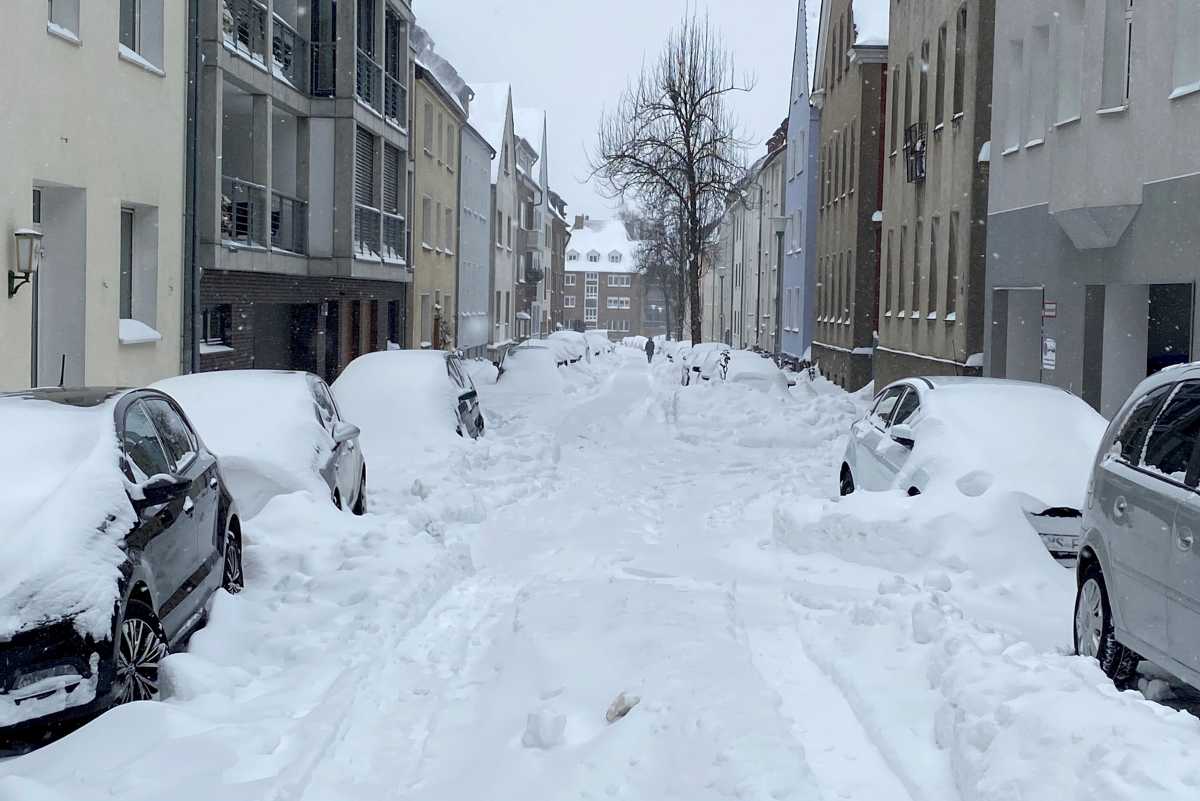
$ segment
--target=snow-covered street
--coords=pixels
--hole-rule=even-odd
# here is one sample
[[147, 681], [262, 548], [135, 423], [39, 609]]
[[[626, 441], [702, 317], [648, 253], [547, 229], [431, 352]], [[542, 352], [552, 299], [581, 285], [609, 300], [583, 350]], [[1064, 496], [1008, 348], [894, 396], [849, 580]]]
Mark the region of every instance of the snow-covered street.
[[998, 799], [1180, 799], [1200, 795], [1200, 723], [1192, 715], [1115, 688], [1093, 662], [1070, 655], [1073, 575], [1053, 561], [1018, 511], [988, 497], [861, 493], [838, 499], [837, 470], [849, 426], [867, 403], [823, 381], [801, 381], [786, 398], [732, 383], [680, 388], [677, 367], [622, 347], [612, 356], [562, 369], [561, 386], [508, 386], [482, 363], [476, 376], [489, 434], [396, 475], [371, 475], [371, 513], [358, 519], [304, 493], [275, 498], [245, 528], [246, 591], [217, 597], [210, 624], [166, 662], [167, 698], [118, 707], [59, 742], [0, 764], [0, 799], [428, 799], [838, 799], [938, 801]]

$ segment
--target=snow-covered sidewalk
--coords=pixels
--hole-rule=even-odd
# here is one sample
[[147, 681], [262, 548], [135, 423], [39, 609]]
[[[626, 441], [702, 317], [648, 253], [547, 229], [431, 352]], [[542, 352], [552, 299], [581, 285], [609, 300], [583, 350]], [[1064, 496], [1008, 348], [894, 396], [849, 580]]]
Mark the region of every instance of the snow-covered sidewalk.
[[490, 434], [405, 482], [372, 481], [372, 515], [354, 519], [302, 494], [275, 499], [247, 526], [247, 591], [217, 599], [210, 625], [168, 661], [170, 695], [164, 702], [120, 707], [64, 740], [0, 766], [0, 800], [79, 799], [530, 799], [836, 799], [940, 801], [991, 799], [1171, 799], [1200, 797], [1200, 723], [1192, 716], [1114, 689], [1094, 665], [1069, 655], [1072, 576], [1052, 561], [1017, 512], [980, 499], [836, 494], [837, 469], [845, 434], [864, 403], [822, 383], [801, 382], [785, 399], [734, 384], [679, 388], [677, 368], [621, 348], [611, 357], [569, 368], [552, 392], [481, 381]]

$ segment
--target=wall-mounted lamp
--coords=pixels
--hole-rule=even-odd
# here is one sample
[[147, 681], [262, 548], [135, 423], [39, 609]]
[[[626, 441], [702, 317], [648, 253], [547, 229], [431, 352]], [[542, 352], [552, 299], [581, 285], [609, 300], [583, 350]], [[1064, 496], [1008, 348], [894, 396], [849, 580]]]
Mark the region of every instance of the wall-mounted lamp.
[[13, 233], [16, 241], [17, 257], [16, 269], [8, 271], [8, 298], [14, 297], [19, 289], [30, 281], [39, 268], [42, 256], [42, 245], [43, 233], [32, 228], [20, 228]]

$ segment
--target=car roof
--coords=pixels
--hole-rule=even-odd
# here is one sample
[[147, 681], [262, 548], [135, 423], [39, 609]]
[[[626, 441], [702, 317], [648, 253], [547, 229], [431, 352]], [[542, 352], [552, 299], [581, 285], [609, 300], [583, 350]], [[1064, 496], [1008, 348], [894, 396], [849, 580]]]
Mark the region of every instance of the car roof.
[[47, 401], [69, 406], [84, 408], [91, 408], [99, 406], [114, 398], [127, 393], [130, 389], [119, 387], [77, 387], [73, 388], [45, 387], [4, 393], [0, 393], [0, 399], [19, 399]]
[[1066, 391], [1056, 385], [1012, 379], [985, 377], [959, 376], [914, 376], [896, 380], [883, 389], [899, 385], [916, 386], [921, 393], [940, 388], [969, 388], [988, 389], [1029, 388], [1050, 391]]

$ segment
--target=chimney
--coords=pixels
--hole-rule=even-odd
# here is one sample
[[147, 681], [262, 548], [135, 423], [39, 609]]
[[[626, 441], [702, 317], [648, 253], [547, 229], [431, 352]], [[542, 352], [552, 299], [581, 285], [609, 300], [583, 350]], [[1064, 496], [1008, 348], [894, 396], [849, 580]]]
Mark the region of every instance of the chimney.
[[584, 228], [584, 226], [588, 219], [588, 215], [575, 215], [575, 219], [574, 223], [573, 230], [580, 230]]

